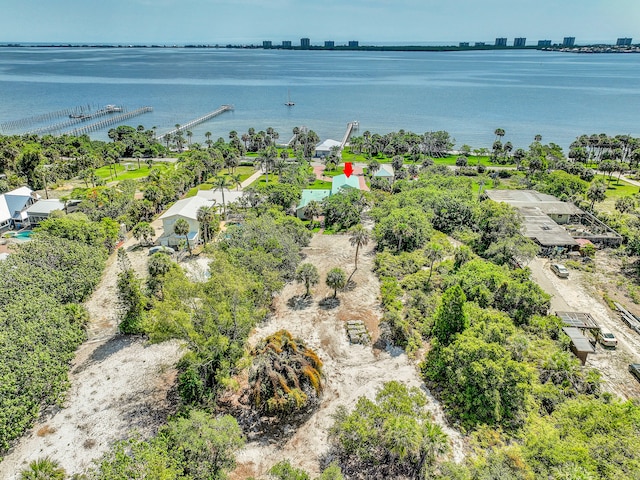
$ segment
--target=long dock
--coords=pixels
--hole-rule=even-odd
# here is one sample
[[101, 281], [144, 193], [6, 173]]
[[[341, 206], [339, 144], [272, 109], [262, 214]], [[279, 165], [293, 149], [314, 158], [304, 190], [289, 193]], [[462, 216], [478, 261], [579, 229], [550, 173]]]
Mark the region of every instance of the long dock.
[[49, 133], [58, 133], [69, 129], [73, 126], [82, 123], [87, 122], [91, 120], [123, 111], [123, 107], [109, 106], [108, 107], [102, 108], [92, 113], [70, 114], [70, 118], [63, 122], [59, 122], [54, 124], [45, 126], [27, 132], [25, 133], [39, 135]]
[[180, 126], [170, 131], [156, 137], [157, 141], [169, 136], [173, 135], [177, 132], [187, 130], [197, 125], [205, 122], [225, 112], [230, 111], [234, 109], [233, 105], [222, 105], [216, 110], [205, 115], [190, 121], [185, 124]]
[[[295, 133], [287, 143], [281, 145], [282, 147], [289, 148], [291, 145], [295, 140], [297, 136]], [[306, 133], [307, 130], [305, 126], [299, 126], [298, 128], [301, 134], [302, 133]]]
[[110, 125], [116, 124], [137, 116], [153, 111], [153, 107], [147, 106], [146, 107], [142, 107], [135, 110], [117, 115], [111, 116], [95, 123], [72, 129], [66, 133], [76, 136], [82, 135], [94, 131], [100, 130]]
[[24, 130], [30, 128], [34, 125], [39, 123], [48, 122], [60, 118], [83, 113], [85, 110], [90, 112], [91, 106], [76, 106], [78, 107], [68, 108], [42, 114], [35, 115], [12, 121], [0, 123], [0, 131], [7, 132]]
[[359, 128], [359, 123], [358, 121], [348, 122], [346, 131], [341, 143], [340, 150], [344, 149], [345, 146], [354, 130]]

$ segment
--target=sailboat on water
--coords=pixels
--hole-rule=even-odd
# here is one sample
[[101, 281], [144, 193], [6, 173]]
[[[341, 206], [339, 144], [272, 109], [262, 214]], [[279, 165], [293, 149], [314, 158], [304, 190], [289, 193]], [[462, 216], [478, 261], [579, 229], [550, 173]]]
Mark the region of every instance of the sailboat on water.
[[290, 92], [288, 89], [288, 93], [287, 102], [285, 102], [285, 105], [290, 107], [295, 105], [296, 104], [292, 101], [291, 100], [290, 96]]

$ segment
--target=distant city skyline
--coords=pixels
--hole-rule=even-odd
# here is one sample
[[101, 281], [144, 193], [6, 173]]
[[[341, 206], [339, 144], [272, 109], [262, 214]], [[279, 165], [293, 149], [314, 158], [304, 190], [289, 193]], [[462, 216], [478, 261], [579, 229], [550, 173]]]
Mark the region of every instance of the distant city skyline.
[[119, 0], [10, 0], [3, 5], [0, 20], [0, 42], [34, 43], [61, 42], [77, 43], [160, 44], [261, 44], [265, 39], [279, 46], [284, 40], [298, 46], [302, 37], [310, 38], [312, 45], [323, 45], [325, 41], [334, 41], [336, 45], [346, 44], [350, 40], [358, 40], [361, 44], [457, 44], [461, 42], [485, 42], [490, 45], [499, 37], [507, 37], [511, 45], [514, 38], [525, 37], [528, 45], [536, 45], [539, 40], [550, 40], [554, 43], [562, 43], [564, 37], [576, 37], [576, 44], [600, 43], [615, 44], [618, 38], [631, 37], [636, 43], [640, 41], [640, 3], [636, 0], [539, 0], [534, 3], [522, 0], [458, 0], [452, 3], [441, 0], [365, 0], [309, 2], [298, 0]]

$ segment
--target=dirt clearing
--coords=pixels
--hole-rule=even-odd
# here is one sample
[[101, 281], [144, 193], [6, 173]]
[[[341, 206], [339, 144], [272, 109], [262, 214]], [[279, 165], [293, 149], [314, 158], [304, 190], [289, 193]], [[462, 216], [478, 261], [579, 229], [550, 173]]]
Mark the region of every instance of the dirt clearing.
[[[313, 473], [318, 473], [320, 458], [328, 451], [328, 430], [333, 421], [331, 416], [340, 404], [352, 409], [360, 395], [373, 398], [383, 383], [393, 380], [400, 381], [410, 386], [424, 387], [414, 363], [400, 350], [393, 352], [375, 350], [371, 346], [351, 345], [347, 339], [345, 323], [350, 320], [362, 320], [376, 341], [378, 331], [377, 325], [382, 313], [379, 304], [379, 281], [372, 272], [373, 252], [372, 246], [361, 249], [358, 271], [353, 275], [354, 289], [338, 294], [339, 304], [333, 308], [320, 305], [320, 301], [332, 295], [333, 291], [324, 284], [327, 272], [334, 267], [342, 267], [349, 275], [353, 269], [355, 248], [350, 246], [348, 236], [319, 234], [314, 236], [309, 247], [302, 250], [306, 257], [302, 262], [315, 264], [320, 274], [321, 283], [312, 289], [313, 301], [307, 306], [292, 307], [291, 299], [304, 294], [304, 286], [300, 284], [287, 284], [275, 301], [275, 314], [270, 321], [256, 329], [250, 340], [254, 344], [260, 339], [283, 328], [303, 340], [318, 353], [324, 363], [325, 387], [320, 408], [283, 442], [269, 442], [264, 437], [250, 442], [237, 454], [238, 467], [230, 478], [237, 480], [263, 475], [274, 464], [287, 458], [295, 466], [303, 468]], [[464, 455], [462, 435], [446, 425], [441, 407], [430, 394], [429, 407], [438, 423], [443, 426], [452, 444], [453, 459], [460, 462]]]
[[[611, 311], [602, 299], [602, 283], [596, 285], [596, 279], [606, 284], [605, 277], [572, 269], [569, 278], [563, 279], [557, 277], [549, 268], [550, 260], [536, 257], [529, 265], [532, 271], [532, 277], [540, 285], [543, 290], [552, 295], [551, 306], [552, 312], [565, 310], [590, 313], [598, 324], [608, 328], [618, 340], [617, 349], [608, 349], [599, 344], [596, 345], [596, 352], [588, 356], [587, 365], [596, 368], [601, 372], [604, 389], [624, 399], [640, 398], [640, 383], [628, 371], [628, 363], [640, 362], [640, 336], [625, 325], [616, 312]], [[598, 252], [599, 256], [607, 254], [603, 252]]]

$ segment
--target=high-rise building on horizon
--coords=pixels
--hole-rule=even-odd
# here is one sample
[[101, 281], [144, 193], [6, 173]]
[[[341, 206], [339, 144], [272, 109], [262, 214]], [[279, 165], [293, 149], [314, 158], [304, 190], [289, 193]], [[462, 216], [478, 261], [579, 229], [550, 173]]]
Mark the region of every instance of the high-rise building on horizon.
[[282, 40], [282, 47], [285, 48], [291, 48], [292, 46], [292, 42], [288, 40], [284, 40], [283, 42]]
[[309, 48], [310, 46], [310, 39], [308, 38], [301, 38], [300, 40], [300, 44], [301, 48]]
[[540, 47], [544, 47], [551, 46], [551, 40], [538, 40], [537, 46]]
[[359, 47], [359, 41], [353, 40], [349, 41], [348, 42], [348, 46], [351, 47]]
[[622, 38], [618, 38], [616, 44], [618, 46], [630, 46], [632, 43], [632, 38], [628, 37], [620, 37]]
[[522, 47], [526, 46], [526, 38], [524, 37], [515, 37], [514, 40], [513, 46], [516, 47]]
[[495, 39], [495, 46], [507, 46], [507, 38], [505, 37], [499, 37]]
[[264, 42], [263, 40], [263, 48], [272, 48], [272, 41], [265, 40]]
[[484, 42], [475, 42], [474, 45], [476, 47], [484, 46], [487, 44]]
[[333, 48], [335, 46], [335, 42], [333, 41], [325, 41], [324, 43], [324, 47], [327, 48]]
[[469, 47], [470, 45], [470, 43], [468, 42], [459, 42], [459, 47]]
[[571, 47], [575, 45], [575, 37], [564, 37], [562, 45], [564, 47]]

